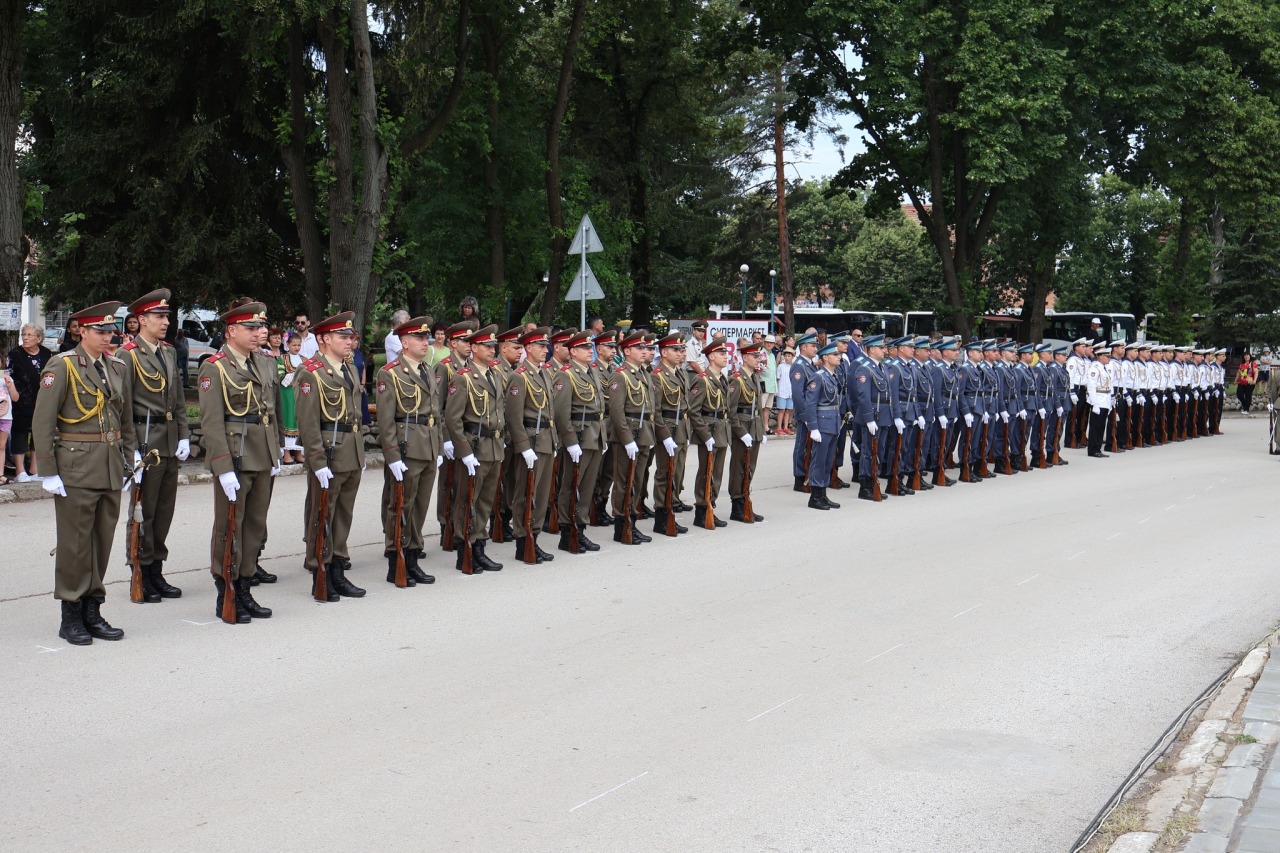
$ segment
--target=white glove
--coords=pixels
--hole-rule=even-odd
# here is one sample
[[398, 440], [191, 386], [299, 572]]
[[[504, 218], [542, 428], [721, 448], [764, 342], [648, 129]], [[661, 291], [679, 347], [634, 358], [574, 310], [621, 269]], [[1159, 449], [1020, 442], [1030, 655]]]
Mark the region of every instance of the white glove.
[[326, 466], [325, 466], [315, 472], [315, 476], [323, 489], [328, 489], [334, 473]]
[[293, 373], [287, 373], [281, 381], [281, 386], [286, 388], [291, 386], [295, 377]]
[[271, 468], [269, 473], [271, 477], [277, 477], [282, 471], [282, 466], [278, 464]]
[[926, 429], [926, 420], [922, 415], [916, 419], [916, 425], [921, 429]]
[[571, 459], [574, 464], [578, 464], [582, 455], [582, 451], [579, 444], [574, 444], [567, 447], [566, 450]]
[[669, 437], [663, 440], [663, 446], [668, 456], [674, 456], [677, 452], [677, 446], [672, 438]]
[[[132, 476], [133, 482], [141, 483], [144, 472], [142, 464], [143, 460], [142, 454], [137, 450], [134, 451], [134, 458], [135, 472]], [[127, 491], [127, 486], [125, 490]]]
[[454, 458], [454, 447], [453, 442], [446, 440], [443, 446], [443, 452], [446, 459], [453, 460]]
[[238, 479], [234, 471], [230, 471], [219, 475], [219, 482], [229, 502], [235, 502], [237, 498], [236, 494], [240, 487]]
[[708, 439], [705, 443], [706, 449], [710, 452], [714, 450], [716, 443], [714, 437]]
[[638, 452], [638, 446], [635, 441], [632, 441], [623, 446], [629, 460], [635, 460]]
[[905, 431], [905, 422], [900, 418], [895, 418], [893, 422], [895, 427], [900, 434]]
[[537, 459], [537, 453], [531, 449], [527, 449], [521, 454], [528, 468], [532, 470], [535, 466]]
[[1198, 401], [1199, 400], [1201, 399], [1201, 394], [1199, 390], [1198, 389], [1194, 391], [1194, 399]]
[[123, 483], [121, 491], [123, 493], [127, 493], [132, 485], [133, 481], [131, 477], [125, 477]]
[[1070, 395], [1070, 398], [1073, 405], [1077, 405], [1079, 401], [1076, 393], [1072, 392]]
[[1275, 409], [1274, 404], [1268, 403], [1267, 410], [1270, 413], [1275, 411]]
[[745, 447], [750, 448], [753, 446], [754, 441], [752, 437], [749, 433], [744, 433], [741, 440]]
[[964, 415], [964, 420], [967, 427], [972, 428], [974, 421], [974, 416], [970, 413]]
[[767, 443], [768, 438], [768, 434], [763, 434], [760, 443], [762, 446], [766, 443]]
[[1063, 407], [1057, 407], [1056, 409], [1056, 413], [1059, 417], [1063, 416], [1064, 412], [1064, 411]]
[[1144, 395], [1139, 394], [1137, 398], [1138, 404], [1145, 406], [1147, 401]]
[[53, 495], [66, 497], [66, 491], [62, 480], [59, 475], [54, 475], [50, 477], [45, 477], [42, 481], [42, 486], [43, 490]]
[[436, 462], [437, 468], [442, 467], [444, 461], [443, 456], [439, 455], [436, 458]]
[[812, 441], [816, 443], [821, 443], [823, 439], [821, 433], [818, 429], [814, 428], [810, 432], [809, 436]]
[[474, 454], [469, 454], [461, 460], [468, 471], [469, 476], [475, 476], [479, 466], [479, 462]]
[[990, 421], [990, 412], [984, 412], [982, 416], [982, 423], [987, 425]]
[[1020, 409], [1016, 416], [1019, 418], [1025, 420], [1027, 416], [1027, 411], [1024, 409]]
[[1099, 406], [1095, 406], [1093, 407], [1092, 408], [1092, 413], [1095, 414], [1101, 414], [1101, 410]]
[[402, 482], [404, 475], [408, 469], [407, 464], [402, 461], [393, 461], [387, 465], [388, 470], [397, 482]]
[[1173, 392], [1172, 396], [1176, 404], [1177, 403], [1181, 402], [1181, 395], [1177, 392]]
[[866, 428], [868, 432], [871, 436], [875, 436], [878, 430], [878, 426], [876, 422], [872, 421], [872, 422], [867, 423]]
[[950, 421], [945, 415], [939, 415], [939, 423], [941, 428], [946, 429], [949, 427]]
[[189, 439], [180, 439], [177, 444], [175, 455], [179, 461], [185, 461], [189, 458], [190, 452], [190, 444]]
[[1002, 421], [1007, 424], [1009, 421], [1009, 416], [1008, 412], [999, 412], [999, 416]]
[[1046, 419], [1047, 413], [1045, 408], [1039, 408], [1038, 413], [1041, 419]]

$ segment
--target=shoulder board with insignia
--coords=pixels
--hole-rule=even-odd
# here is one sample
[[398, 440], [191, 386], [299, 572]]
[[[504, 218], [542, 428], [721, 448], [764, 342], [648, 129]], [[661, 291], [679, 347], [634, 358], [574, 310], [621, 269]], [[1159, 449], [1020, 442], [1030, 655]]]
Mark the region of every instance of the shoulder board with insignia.
[[172, 348], [175, 346], [174, 345], [165, 340], [161, 340], [159, 345]]
[[456, 371], [457, 375], [461, 375], [468, 374], [472, 372], [472, 366], [468, 365]]
[[116, 356], [108, 356], [108, 361], [114, 363], [123, 367], [125, 366], [124, 362]]
[[136, 349], [137, 345], [135, 341], [130, 341], [125, 343], [122, 348], [126, 351], [130, 351]]
[[571, 366], [570, 364], [566, 364], [560, 368], [561, 372], [567, 372], [571, 370]]
[[314, 371], [316, 370], [323, 369], [325, 365], [321, 359], [313, 356], [313, 357], [304, 362], [302, 366], [303, 368]]
[[73, 349], [67, 351], [62, 353], [56, 354], [60, 357], [68, 360], [77, 356]]
[[397, 358], [389, 362], [384, 365], [384, 369], [391, 370], [398, 366], [400, 362]]
[[522, 364], [514, 370], [519, 374], [523, 374], [527, 372], [528, 368], [528, 364]]
[[225, 351], [219, 350], [207, 359], [206, 358], [207, 363], [214, 363], [223, 359], [227, 357]]
[[708, 374], [704, 371], [700, 371], [696, 374], [700, 377], [706, 377]]
[[438, 364], [447, 365], [452, 364], [452, 356], [447, 356], [441, 360]]

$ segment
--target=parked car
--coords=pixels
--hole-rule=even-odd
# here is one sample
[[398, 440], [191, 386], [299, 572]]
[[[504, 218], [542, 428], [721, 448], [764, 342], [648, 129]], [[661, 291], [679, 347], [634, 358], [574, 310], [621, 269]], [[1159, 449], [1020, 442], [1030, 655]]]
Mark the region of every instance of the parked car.
[[56, 353], [57, 352], [61, 341], [65, 333], [65, 327], [59, 326], [46, 327], [44, 331], [43, 345], [47, 348]]

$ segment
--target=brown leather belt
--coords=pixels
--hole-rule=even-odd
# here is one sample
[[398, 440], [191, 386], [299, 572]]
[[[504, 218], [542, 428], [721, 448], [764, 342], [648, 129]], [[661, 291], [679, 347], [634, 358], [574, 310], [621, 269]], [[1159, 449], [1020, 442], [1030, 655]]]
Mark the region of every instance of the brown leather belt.
[[59, 432], [58, 436], [61, 441], [72, 442], [98, 443], [105, 442], [113, 442], [118, 438], [118, 434], [114, 430], [104, 433], [89, 433], [67, 432]]

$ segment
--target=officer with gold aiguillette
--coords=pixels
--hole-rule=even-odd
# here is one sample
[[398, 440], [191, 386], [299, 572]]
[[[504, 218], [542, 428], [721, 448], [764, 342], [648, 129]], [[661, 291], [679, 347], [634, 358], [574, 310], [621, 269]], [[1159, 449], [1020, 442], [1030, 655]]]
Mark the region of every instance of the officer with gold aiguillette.
[[93, 639], [120, 640], [125, 633], [106, 622], [99, 611], [106, 594], [103, 580], [120, 511], [121, 494], [133, 484], [131, 463], [135, 447], [130, 390], [125, 378], [126, 365], [104, 351], [113, 334], [117, 333], [115, 313], [122, 303], [109, 301], [70, 315], [83, 329], [81, 341], [74, 349], [50, 359], [42, 371], [32, 424], [38, 470], [44, 490], [54, 495], [57, 540], [54, 596], [62, 603], [59, 636], [74, 645], [89, 645]]
[[165, 339], [170, 322], [169, 289], [158, 289], [130, 303], [129, 312], [138, 319], [140, 328], [137, 337], [123, 346], [120, 356], [128, 368], [124, 377], [130, 388], [133, 408], [131, 413], [138, 442], [134, 455], [136, 467], [151, 450], [156, 451], [155, 462], [147, 467], [140, 485], [142, 520], [138, 554], [145, 602], [157, 602], [164, 598], [180, 598], [181, 590], [166, 582], [162, 574], [163, 564], [168, 557], [167, 536], [171, 526], [176, 498], [180, 464], [189, 457], [190, 449], [185, 400], [176, 350]]
[[[263, 303], [245, 303], [229, 309], [220, 316], [225, 328], [225, 345], [201, 365], [198, 382], [202, 429], [208, 467], [217, 479], [215, 490], [215, 516], [211, 544], [211, 569], [217, 591], [215, 615], [221, 616], [225, 594], [235, 597], [235, 623], [244, 624], [255, 618], [269, 618], [273, 611], [258, 604], [251, 594], [251, 582], [266, 533], [266, 523], [271, 497], [271, 478], [280, 472], [281, 440], [279, 425], [271, 415], [273, 386], [254, 363], [259, 331], [266, 321]], [[222, 571], [230, 550], [232, 589], [226, 590]], [[234, 508], [235, 535], [228, 536], [230, 509]]]
[[379, 436], [385, 460], [383, 498], [384, 553], [389, 557], [388, 582], [395, 583], [396, 543], [392, 539], [395, 507], [393, 482], [403, 482], [404, 493], [402, 526], [408, 586], [434, 583], [434, 577], [422, 571], [419, 561], [425, 557], [423, 530], [441, 454], [441, 426], [438, 422], [440, 396], [435, 375], [424, 362], [432, 337], [430, 317], [417, 317], [400, 324], [394, 331], [403, 346], [400, 357], [384, 365], [377, 374], [376, 395]]
[[306, 525], [307, 549], [306, 568], [314, 574], [319, 565], [315, 547], [320, 531], [319, 505], [322, 490], [329, 491], [325, 536], [326, 575], [332, 586], [327, 599], [334, 602], [340, 597], [364, 597], [365, 590], [354, 585], [345, 575], [350, 568], [348, 541], [364, 463], [360, 405], [362, 392], [360, 380], [349, 360], [355, 341], [354, 312], [346, 311], [325, 319], [313, 328], [319, 350], [316, 356], [303, 363], [297, 374], [296, 413], [305, 465], [313, 476], [308, 478]]
[[[527, 538], [533, 537], [532, 550], [535, 564], [552, 561], [555, 557], [537, 545], [537, 535], [542, 529], [552, 485], [552, 468], [558, 445], [556, 427], [558, 420], [567, 417], [569, 409], [568, 392], [562, 383], [558, 391], [553, 392], [552, 385], [556, 378], [543, 366], [550, 343], [548, 327], [540, 327], [520, 337], [519, 342], [524, 348], [527, 357], [508, 380], [505, 400], [507, 429], [511, 440], [513, 476], [509, 477], [508, 497], [511, 503], [516, 559], [525, 560]], [[532, 507], [528, 500], [532, 491]], [[526, 514], [531, 520], [526, 526]]]

